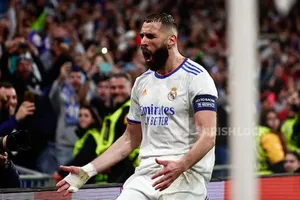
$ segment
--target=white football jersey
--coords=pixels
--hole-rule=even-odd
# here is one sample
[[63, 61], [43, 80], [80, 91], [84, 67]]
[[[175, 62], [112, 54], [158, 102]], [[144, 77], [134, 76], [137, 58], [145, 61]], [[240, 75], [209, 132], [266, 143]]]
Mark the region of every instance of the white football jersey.
[[[142, 131], [142, 141], [140, 149], [140, 160], [151, 157], [184, 155], [190, 150], [199, 137], [195, 124], [194, 113], [200, 110], [211, 110], [216, 111], [216, 105], [217, 91], [214, 83], [208, 72], [202, 66], [187, 58], [185, 58], [181, 65], [169, 74], [162, 76], [153, 71], [149, 70], [137, 78], [133, 87], [131, 95], [131, 105], [127, 120], [132, 123], [141, 123]], [[210, 178], [214, 164], [214, 148], [193, 167], [208, 179]]]

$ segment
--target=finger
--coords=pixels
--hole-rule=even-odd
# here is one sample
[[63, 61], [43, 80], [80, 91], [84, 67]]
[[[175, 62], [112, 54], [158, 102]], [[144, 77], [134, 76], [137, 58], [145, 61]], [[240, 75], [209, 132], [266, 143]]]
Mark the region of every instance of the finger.
[[33, 115], [35, 113], [31, 111], [27, 111], [25, 114], [26, 116], [31, 115]]
[[58, 187], [60, 187], [66, 183], [66, 181], [64, 180], [59, 181], [56, 185]]
[[155, 187], [155, 190], [157, 190], [161, 191], [165, 189], [170, 185], [168, 181], [166, 181], [160, 184]]
[[162, 191], [168, 188], [171, 184], [171, 182], [169, 183], [164, 186], [160, 187], [159, 191]]
[[65, 196], [66, 196], [70, 193], [67, 189], [64, 194], [62, 195]]
[[168, 165], [169, 161], [164, 160], [160, 160], [156, 158], [155, 160], [157, 164], [165, 166]]
[[154, 187], [160, 184], [169, 179], [170, 176], [166, 175], [164, 176], [158, 180], [153, 183], [152, 186]]
[[154, 179], [163, 175], [167, 174], [169, 171], [168, 169], [164, 168], [163, 169], [159, 171], [159, 172], [152, 176], [152, 179]]
[[60, 168], [61, 170], [76, 174], [78, 174], [79, 173], [79, 169], [77, 167], [69, 166], [62, 166], [61, 164]]
[[26, 100], [25, 102], [24, 100], [21, 106], [24, 106], [25, 107], [29, 105], [30, 103], [30, 102]]
[[34, 108], [25, 108], [24, 111], [25, 113], [32, 112], [36, 109]]
[[67, 183], [66, 183], [58, 189], [57, 192], [59, 192], [59, 193], [68, 189], [70, 185]]
[[28, 111], [30, 112], [35, 110], [35, 107], [33, 106], [34, 107], [30, 106], [32, 107], [28, 107], [27, 110]]
[[34, 107], [29, 109], [31, 110], [29, 111], [35, 111], [37, 109]]
[[26, 109], [34, 109], [35, 107], [35, 106], [32, 102], [30, 105], [26, 105]]
[[35, 107], [35, 103], [31, 102], [28, 102], [28, 107]]

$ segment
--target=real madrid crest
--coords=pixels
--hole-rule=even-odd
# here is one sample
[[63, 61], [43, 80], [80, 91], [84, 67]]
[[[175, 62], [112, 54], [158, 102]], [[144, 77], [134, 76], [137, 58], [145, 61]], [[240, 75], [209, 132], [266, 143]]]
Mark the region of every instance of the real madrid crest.
[[178, 88], [175, 87], [171, 88], [171, 90], [168, 94], [168, 99], [171, 101], [175, 100], [177, 96], [177, 89]]

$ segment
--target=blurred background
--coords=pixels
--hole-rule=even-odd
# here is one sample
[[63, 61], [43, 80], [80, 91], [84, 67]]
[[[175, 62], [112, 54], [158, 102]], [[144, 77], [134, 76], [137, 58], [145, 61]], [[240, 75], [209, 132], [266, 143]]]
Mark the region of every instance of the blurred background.
[[[101, 153], [95, 151], [98, 135], [93, 139], [84, 139], [85, 145], [95, 147], [91, 149], [81, 147], [75, 155], [74, 150], [76, 142], [82, 139], [85, 132], [91, 128], [97, 129], [99, 137], [103, 136], [105, 120], [129, 99], [131, 85], [126, 82], [134, 83], [136, 77], [147, 71], [143, 56], [139, 48], [141, 40], [139, 33], [144, 17], [154, 12], [166, 12], [173, 15], [179, 27], [179, 46], [180, 52], [203, 66], [213, 76], [218, 92], [218, 126], [216, 148], [216, 166], [212, 177], [218, 180], [226, 180], [229, 174], [229, 140], [230, 136], [229, 117], [234, 107], [228, 104], [228, 96], [230, 92], [228, 85], [228, 76], [229, 66], [228, 62], [227, 17], [226, 0], [163, 0], [85, 0], [0, 0], [0, 96], [1, 100], [0, 109], [1, 136], [7, 135], [12, 130], [27, 129], [31, 138], [31, 147], [28, 151], [10, 152], [8, 158], [21, 171], [22, 187], [31, 187], [28, 177], [22, 176], [29, 172], [44, 176], [39, 186], [49, 186], [45, 177], [53, 182], [62, 179], [66, 175], [58, 169], [61, 164], [70, 164], [78, 165], [87, 163]], [[260, 115], [257, 120], [258, 126], [256, 139], [258, 164], [257, 170], [258, 175], [269, 175], [300, 172], [300, 114], [300, 1], [294, 1], [289, 11], [284, 16], [278, 9], [276, 2], [272, 0], [262, 0], [257, 2], [259, 7], [259, 28], [257, 46], [257, 77], [259, 93], [256, 108]], [[120, 183], [130, 174], [118, 174], [123, 167], [105, 173], [109, 178], [102, 177], [101, 181], [94, 180], [90, 183]], [[124, 113], [113, 135], [114, 141], [121, 134], [126, 123], [122, 121], [128, 110], [122, 108]], [[129, 158], [127, 163], [123, 163], [126, 169], [134, 167], [135, 161]], [[93, 117], [86, 123], [85, 115]], [[123, 79], [120, 83], [114, 79]]]

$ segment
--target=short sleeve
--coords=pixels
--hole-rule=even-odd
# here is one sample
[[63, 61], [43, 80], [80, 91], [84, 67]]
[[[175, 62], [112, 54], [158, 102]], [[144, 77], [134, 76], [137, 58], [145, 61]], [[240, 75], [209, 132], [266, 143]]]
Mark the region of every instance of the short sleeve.
[[141, 123], [140, 109], [139, 100], [138, 102], [137, 87], [137, 81], [136, 81], [132, 89], [131, 94], [131, 100], [129, 112], [127, 116], [127, 121], [131, 123], [135, 123], [137, 124]]
[[191, 81], [189, 87], [189, 91], [190, 105], [192, 105], [194, 112], [195, 113], [199, 111], [206, 110], [218, 111], [217, 110], [216, 100], [218, 96], [216, 88], [213, 80], [207, 72], [203, 72], [194, 77]]

